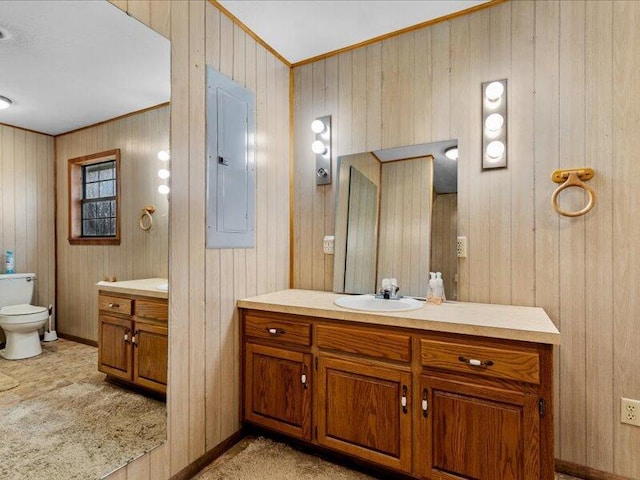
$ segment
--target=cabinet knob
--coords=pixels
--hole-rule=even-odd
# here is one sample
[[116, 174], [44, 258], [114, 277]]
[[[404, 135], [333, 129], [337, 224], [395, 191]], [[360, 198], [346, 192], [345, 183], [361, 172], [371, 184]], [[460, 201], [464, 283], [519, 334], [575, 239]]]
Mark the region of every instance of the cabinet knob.
[[405, 385], [403, 385], [402, 390], [401, 404], [403, 412], [405, 415], [408, 411], [407, 406], [407, 399], [408, 387]]
[[308, 388], [307, 381], [307, 376], [306, 374], [307, 368], [305, 364], [303, 367], [303, 372], [301, 376], [301, 382], [303, 386], [304, 390]]
[[476, 359], [467, 359], [466, 357], [460, 356], [458, 358], [459, 361], [467, 364], [471, 366], [483, 367], [485, 368], [490, 367], [494, 365], [494, 362], [490, 360], [483, 361]]
[[423, 392], [422, 406], [423, 416], [425, 419], [428, 415], [428, 392], [426, 388], [422, 390], [424, 391]]
[[269, 334], [274, 335], [281, 335], [286, 333], [284, 330], [276, 328], [267, 327], [266, 330]]

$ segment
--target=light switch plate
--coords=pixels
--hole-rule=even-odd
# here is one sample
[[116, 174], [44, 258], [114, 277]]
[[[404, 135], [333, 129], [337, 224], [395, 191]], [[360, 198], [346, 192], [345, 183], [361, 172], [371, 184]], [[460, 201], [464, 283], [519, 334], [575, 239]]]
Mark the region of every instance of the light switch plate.
[[458, 238], [457, 236], [457, 257], [460, 258], [466, 258], [467, 256], [467, 239], [468, 238], [459, 236]]
[[323, 250], [324, 254], [334, 254], [335, 244], [335, 236], [325, 236], [323, 240]]

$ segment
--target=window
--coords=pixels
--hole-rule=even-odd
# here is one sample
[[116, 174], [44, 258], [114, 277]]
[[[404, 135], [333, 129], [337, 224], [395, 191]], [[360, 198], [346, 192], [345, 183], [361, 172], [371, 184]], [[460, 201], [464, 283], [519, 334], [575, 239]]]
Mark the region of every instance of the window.
[[115, 245], [120, 244], [120, 214], [119, 209], [120, 177], [119, 173], [120, 159], [120, 150], [114, 150], [68, 160], [69, 186], [69, 244], [88, 244]]

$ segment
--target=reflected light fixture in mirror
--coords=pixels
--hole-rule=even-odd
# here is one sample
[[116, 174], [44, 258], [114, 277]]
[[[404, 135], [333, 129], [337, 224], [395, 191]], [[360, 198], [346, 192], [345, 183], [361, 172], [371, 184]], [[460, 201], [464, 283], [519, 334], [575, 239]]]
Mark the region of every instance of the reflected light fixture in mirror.
[[0, 110], [3, 110], [9, 108], [12, 104], [13, 103], [12, 100], [4, 96], [0, 96]]
[[458, 159], [458, 148], [459, 147], [455, 146], [453, 147], [447, 148], [444, 152], [446, 158], [450, 160], [457, 161]]
[[[158, 170], [158, 177], [166, 182], [159, 185], [158, 188], [158, 192], [163, 195], [167, 195], [171, 190], [167, 184], [170, 176], [170, 171], [167, 164], [167, 168], [162, 168]], [[169, 163], [170, 158], [170, 150], [163, 150], [158, 152], [157, 156], [160, 161]]]
[[319, 185], [331, 184], [331, 116], [319, 117], [312, 121], [311, 125], [311, 129], [314, 134], [314, 140], [311, 144], [311, 148], [316, 158], [316, 184]]
[[482, 83], [482, 117], [483, 121], [482, 156], [482, 170], [507, 167], [507, 151], [506, 147], [507, 133], [507, 124], [506, 120], [507, 112], [507, 91], [506, 89], [507, 79]]

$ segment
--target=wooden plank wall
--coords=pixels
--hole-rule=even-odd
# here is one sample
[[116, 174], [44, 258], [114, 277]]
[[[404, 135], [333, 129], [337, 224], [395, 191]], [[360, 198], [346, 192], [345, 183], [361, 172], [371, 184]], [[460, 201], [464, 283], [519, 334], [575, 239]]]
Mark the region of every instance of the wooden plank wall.
[[[205, 0], [180, 1], [121, 0], [113, 3], [172, 40], [172, 93], [171, 130], [172, 176], [169, 277], [171, 283], [168, 412], [168, 439], [166, 444], [111, 475], [110, 479], [155, 480], [168, 478], [239, 430], [239, 382], [240, 362], [238, 318], [235, 303], [239, 298], [288, 288], [289, 277], [289, 69]], [[209, 64], [256, 92], [257, 136], [256, 249], [206, 250], [204, 217], [205, 201], [205, 64]]]
[[[14, 253], [17, 273], [35, 273], [37, 277], [32, 304], [47, 306], [55, 303], [54, 205], [52, 201], [55, 187], [54, 174], [54, 139], [50, 136], [0, 124], [0, 258], [2, 262], [0, 272], [5, 273], [5, 252], [11, 249]], [[4, 341], [4, 335], [0, 330], [0, 341]]]
[[[165, 106], [124, 118], [56, 137], [57, 199], [57, 251], [58, 287], [57, 329], [62, 333], [94, 341], [98, 341], [97, 302], [96, 282], [114, 276], [119, 280], [130, 280], [142, 278], [168, 278], [168, 197], [157, 192], [157, 187], [161, 182], [157, 175], [158, 169], [166, 167], [165, 163], [157, 159], [157, 151], [169, 149], [169, 130], [170, 106]], [[68, 241], [68, 160], [74, 158], [118, 148], [121, 152], [121, 244], [116, 246], [90, 245], [70, 245]], [[148, 231], [140, 230], [139, 221], [144, 205], [155, 205], [156, 211], [153, 215], [153, 227]]]
[[[333, 114], [335, 156], [458, 137], [460, 146], [458, 212], [458, 233], [468, 237], [468, 258], [459, 264], [459, 292], [461, 300], [542, 306], [561, 330], [563, 343], [556, 361], [556, 453], [560, 459], [632, 478], [640, 478], [640, 429], [619, 423], [619, 397], [640, 398], [640, 350], [637, 345], [640, 310], [640, 223], [636, 217], [639, 203], [640, 99], [636, 89], [640, 81], [640, 31], [640, 2], [624, 0], [516, 1], [502, 4], [316, 62], [294, 68], [294, 274], [294, 287], [331, 290], [332, 258], [322, 254], [322, 236], [333, 233], [334, 185], [315, 187], [309, 123], [319, 115]], [[508, 77], [509, 113], [509, 167], [503, 170], [481, 172], [480, 144], [481, 126], [481, 82]], [[560, 217], [549, 205], [555, 185], [549, 180], [552, 170], [561, 166], [592, 166], [597, 172], [591, 183], [598, 195], [598, 203], [590, 214], [576, 219]], [[561, 199], [567, 206], [580, 204], [583, 195], [569, 192]]]
[[402, 294], [426, 297], [430, 267], [432, 193], [433, 189], [433, 164], [431, 156], [408, 160], [383, 162], [381, 168], [380, 222], [379, 230], [377, 286], [385, 278], [396, 278]]

